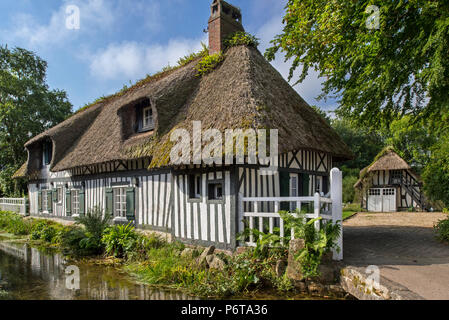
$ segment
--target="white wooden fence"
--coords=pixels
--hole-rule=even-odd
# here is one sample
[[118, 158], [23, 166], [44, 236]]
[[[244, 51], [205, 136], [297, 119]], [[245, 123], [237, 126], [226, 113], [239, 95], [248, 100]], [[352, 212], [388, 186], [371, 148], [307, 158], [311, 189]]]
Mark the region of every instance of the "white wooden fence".
[[[276, 222], [279, 226], [280, 237], [284, 237], [286, 232], [283, 219], [279, 216], [280, 204], [283, 203], [296, 204], [296, 208], [300, 211], [307, 204], [307, 208], [313, 208], [313, 212], [306, 213], [305, 217], [311, 219], [320, 218], [325, 222], [338, 223], [342, 224], [342, 172], [337, 169], [332, 169], [330, 177], [330, 191], [328, 196], [322, 196], [317, 193], [313, 196], [309, 197], [243, 197], [240, 193], [239, 210], [239, 231], [243, 231], [245, 227], [244, 221], [247, 221], [250, 230], [257, 229], [261, 232], [266, 232], [273, 233]], [[343, 230], [341, 230], [341, 235], [337, 242], [338, 247], [341, 248], [339, 252], [334, 251], [333, 256], [334, 260], [343, 260]], [[271, 204], [266, 207], [274, 208], [273, 212], [261, 212], [261, 203]], [[245, 244], [248, 246], [256, 246], [254, 235], [250, 232], [249, 239]], [[315, 221], [315, 228], [320, 229], [320, 221]], [[269, 222], [267, 231], [264, 223], [266, 218]], [[249, 213], [244, 209], [249, 207], [253, 209]], [[294, 238], [293, 230], [291, 230], [291, 238]], [[256, 228], [254, 224], [259, 224]]]
[[27, 203], [27, 199], [25, 198], [0, 198], [0, 211], [9, 211], [18, 213], [24, 215], [28, 215]]

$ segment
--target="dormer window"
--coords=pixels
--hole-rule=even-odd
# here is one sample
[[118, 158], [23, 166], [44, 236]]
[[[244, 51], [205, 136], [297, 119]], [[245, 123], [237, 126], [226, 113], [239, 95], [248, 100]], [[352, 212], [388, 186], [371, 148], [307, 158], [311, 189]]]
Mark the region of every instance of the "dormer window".
[[137, 132], [145, 132], [154, 130], [155, 125], [154, 124], [154, 118], [153, 111], [150, 100], [147, 98], [143, 100], [142, 100], [138, 103], [137, 103], [135, 107], [136, 113], [136, 117], [137, 121], [136, 126]]
[[43, 164], [44, 166], [48, 166], [51, 163], [52, 159], [52, 143], [49, 141], [47, 141], [43, 143]]
[[152, 110], [151, 106], [143, 109], [143, 112], [142, 117], [143, 121], [142, 130], [152, 130], [154, 127], [153, 117]]

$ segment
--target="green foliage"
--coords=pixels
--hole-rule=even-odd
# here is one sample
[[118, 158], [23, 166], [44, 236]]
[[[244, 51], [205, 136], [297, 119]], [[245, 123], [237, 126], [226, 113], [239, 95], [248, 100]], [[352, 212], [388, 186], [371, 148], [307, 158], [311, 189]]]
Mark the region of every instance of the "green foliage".
[[114, 257], [125, 258], [132, 252], [135, 250], [136, 244], [138, 237], [133, 227], [130, 222], [128, 225], [119, 225], [113, 226], [107, 229], [104, 234], [102, 238], [102, 243], [104, 244], [107, 255], [113, 255]]
[[47, 63], [33, 53], [24, 49], [18, 48], [10, 49], [6, 46], [0, 46], [0, 169], [0, 192], [7, 196], [16, 196], [22, 193], [26, 185], [22, 182], [16, 182], [11, 179], [12, 173], [19, 168], [27, 159], [27, 154], [23, 146], [30, 138], [52, 127], [67, 118], [71, 113], [72, 106], [67, 98], [66, 92], [59, 90], [50, 90], [46, 82]]
[[354, 186], [357, 181], [358, 181], [358, 177], [356, 176], [345, 176], [342, 181], [343, 187], [343, 203], [351, 203], [355, 201], [355, 198], [356, 194]]
[[61, 242], [62, 252], [66, 255], [70, 256], [79, 257], [88, 256], [94, 254], [93, 250], [81, 244], [85, 244], [86, 235], [85, 231], [80, 228], [69, 228], [61, 237]]
[[[279, 51], [284, 52], [286, 60], [292, 61], [290, 78], [294, 77], [294, 71], [298, 68], [302, 68], [298, 82], [304, 81], [311, 68], [316, 69], [325, 80], [323, 86], [324, 95], [337, 93], [340, 103], [339, 114], [348, 115], [372, 128], [377, 128], [383, 123], [389, 124], [397, 115], [410, 113], [424, 117], [434, 116], [435, 121], [449, 111], [449, 61], [446, 56], [449, 51], [449, 5], [447, 1], [440, 0], [432, 1], [421, 0], [407, 1], [372, 0], [354, 1], [303, 0], [288, 0], [285, 11], [283, 32], [272, 41], [272, 47], [267, 50], [266, 57], [272, 61]], [[369, 29], [366, 25], [373, 13], [366, 11], [369, 5], [375, 4], [379, 9], [379, 29]]]
[[0, 229], [12, 234], [17, 235], [28, 235], [31, 231], [33, 222], [30, 220], [26, 220], [21, 216], [12, 212], [8, 212], [0, 211]]
[[434, 227], [437, 233], [437, 236], [440, 241], [449, 241], [449, 216], [448, 218], [440, 221]]
[[426, 166], [430, 159], [430, 153], [429, 151], [437, 141], [437, 135], [428, 127], [421, 121], [416, 123], [410, 115], [406, 115], [399, 119], [392, 122], [388, 131], [386, 134], [387, 138], [386, 143], [394, 148], [397, 153], [419, 173]]
[[221, 51], [219, 53], [211, 55], [204, 56], [199, 62], [197, 66], [197, 72], [198, 70], [197, 76], [203, 76], [211, 72], [221, 64], [224, 60], [224, 55]]
[[[373, 160], [385, 145], [383, 137], [378, 133], [352, 123], [349, 120], [337, 118], [332, 120], [331, 125], [332, 127], [349, 147], [355, 156], [355, 160], [345, 161], [343, 165], [347, 168], [355, 168], [360, 170], [372, 163]], [[356, 175], [358, 176], [358, 171]]]
[[[329, 252], [333, 249], [340, 250], [337, 245], [337, 240], [341, 233], [341, 221], [334, 224], [330, 223], [325, 224], [321, 223], [322, 218], [312, 219], [308, 220], [304, 215], [298, 212], [294, 214], [287, 212], [281, 212], [279, 213], [284, 222], [286, 230], [293, 230], [296, 239], [304, 239], [305, 245], [304, 249], [300, 251], [296, 259], [300, 262], [302, 275], [307, 278], [319, 276], [318, 268], [321, 263], [323, 255]], [[318, 232], [315, 227], [315, 222], [320, 222], [320, 229]]]
[[203, 43], [201, 43], [202, 47], [202, 50], [196, 53], [194, 53], [187, 55], [183, 57], [178, 60], [178, 66], [182, 66], [186, 65], [194, 60], [199, 58], [203, 58], [209, 55], [209, 50], [207, 46]]
[[430, 200], [441, 200], [444, 204], [445, 207], [449, 207], [449, 135], [447, 135], [442, 137], [438, 143], [432, 148], [432, 154], [429, 163], [425, 168], [422, 175], [424, 182], [424, 189]]
[[57, 233], [57, 231], [52, 222], [45, 220], [41, 220], [35, 224], [34, 225], [31, 230], [31, 239], [34, 240], [42, 240], [50, 243], [53, 242], [56, 237]]
[[257, 48], [259, 44], [259, 39], [252, 35], [246, 32], [237, 32], [229, 36], [224, 40], [224, 44], [225, 48], [228, 48], [236, 46], [243, 45], [249, 46]]
[[360, 205], [361, 204], [355, 203], [351, 203], [344, 206], [343, 211], [348, 211], [361, 212], [362, 210], [362, 209]]
[[93, 209], [89, 210], [86, 215], [75, 218], [76, 223], [85, 226], [86, 236], [80, 243], [80, 246], [84, 248], [93, 250], [95, 252], [101, 252], [103, 248], [102, 242], [102, 238], [104, 231], [108, 228], [111, 221], [111, 217], [108, 212], [104, 213], [99, 207], [94, 207]]

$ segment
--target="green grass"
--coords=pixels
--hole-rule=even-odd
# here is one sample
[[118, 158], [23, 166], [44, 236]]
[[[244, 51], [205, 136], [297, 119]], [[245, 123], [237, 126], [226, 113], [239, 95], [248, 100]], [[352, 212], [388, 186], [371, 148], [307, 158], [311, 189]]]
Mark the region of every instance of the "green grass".
[[343, 211], [343, 220], [349, 219], [351, 217], [356, 214], [360, 212], [361, 211]]
[[347, 204], [343, 209], [343, 220], [345, 220], [360, 212], [362, 212], [362, 208], [361, 208], [360, 204], [353, 203], [351, 204]]

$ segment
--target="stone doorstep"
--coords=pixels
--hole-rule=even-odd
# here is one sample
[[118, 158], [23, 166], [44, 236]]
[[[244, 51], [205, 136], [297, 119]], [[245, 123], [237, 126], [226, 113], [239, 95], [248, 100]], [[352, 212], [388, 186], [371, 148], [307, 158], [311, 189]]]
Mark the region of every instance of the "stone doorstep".
[[340, 283], [343, 288], [349, 293], [360, 300], [424, 300], [424, 298], [401, 285], [382, 276], [380, 276], [380, 284], [371, 288], [367, 287], [366, 288], [368, 280], [362, 267], [347, 266], [341, 269]]

